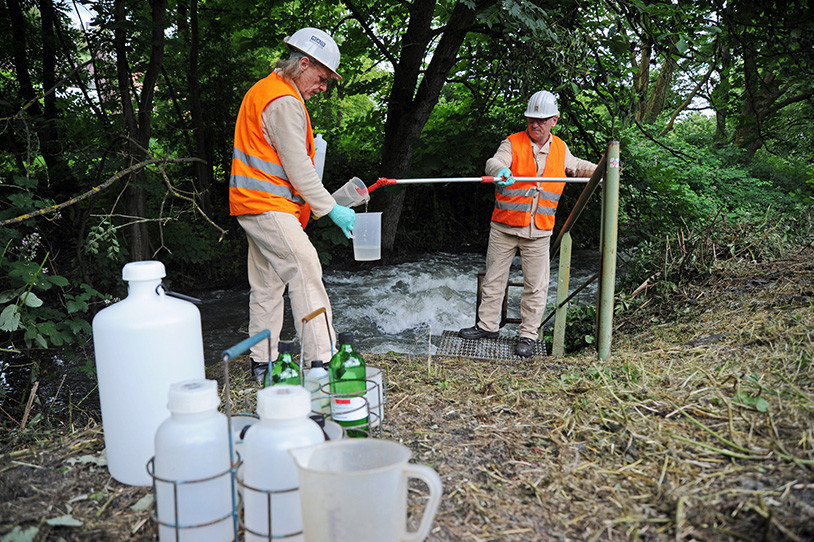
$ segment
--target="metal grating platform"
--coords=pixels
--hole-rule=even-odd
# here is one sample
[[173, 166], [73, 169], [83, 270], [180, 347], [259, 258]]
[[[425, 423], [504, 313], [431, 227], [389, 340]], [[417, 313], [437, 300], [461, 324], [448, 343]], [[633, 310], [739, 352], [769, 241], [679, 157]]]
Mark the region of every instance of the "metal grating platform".
[[514, 352], [518, 337], [499, 337], [495, 339], [482, 338], [478, 340], [464, 339], [458, 336], [456, 331], [445, 330], [442, 335], [437, 350], [435, 354], [489, 360], [525, 360], [543, 357], [547, 355], [544, 341], [536, 340], [532, 356], [528, 358], [517, 356]]

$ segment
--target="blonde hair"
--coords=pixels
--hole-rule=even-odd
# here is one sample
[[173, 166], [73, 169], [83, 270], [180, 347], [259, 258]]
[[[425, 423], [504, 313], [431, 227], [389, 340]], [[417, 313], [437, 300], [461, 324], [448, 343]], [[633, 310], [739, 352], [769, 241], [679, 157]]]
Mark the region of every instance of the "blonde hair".
[[302, 52], [297, 50], [292, 50], [288, 59], [278, 61], [275, 66], [275, 70], [279, 73], [280, 76], [289, 81], [295, 81], [301, 76], [300, 62], [303, 57], [308, 58], [313, 63], [316, 61]]

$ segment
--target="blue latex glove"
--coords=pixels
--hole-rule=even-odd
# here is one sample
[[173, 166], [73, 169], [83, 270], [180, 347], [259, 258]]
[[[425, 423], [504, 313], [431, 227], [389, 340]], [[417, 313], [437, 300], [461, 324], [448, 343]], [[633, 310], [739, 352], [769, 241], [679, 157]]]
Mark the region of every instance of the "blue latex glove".
[[332, 210], [328, 214], [329, 218], [340, 228], [349, 240], [351, 237], [351, 232], [353, 229], [355, 221], [355, 212], [351, 209], [342, 205], [336, 204]]
[[515, 181], [509, 168], [502, 168], [494, 178], [496, 184], [502, 187], [507, 187], [512, 185]]

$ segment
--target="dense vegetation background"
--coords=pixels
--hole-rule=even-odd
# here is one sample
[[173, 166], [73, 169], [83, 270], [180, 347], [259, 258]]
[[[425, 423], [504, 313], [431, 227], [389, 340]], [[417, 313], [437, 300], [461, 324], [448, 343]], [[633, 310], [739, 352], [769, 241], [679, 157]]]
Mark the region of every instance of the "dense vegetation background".
[[[245, 236], [228, 213], [227, 192], [234, 120], [244, 92], [285, 53], [281, 39], [306, 25], [331, 32], [341, 47], [343, 81], [307, 103], [316, 130], [330, 142], [324, 182], [333, 191], [355, 174], [371, 185], [378, 177], [477, 176], [503, 137], [524, 128], [525, 101], [535, 90], [550, 89], [558, 95], [562, 119], [555, 129], [577, 156], [599, 162], [609, 140], [622, 142], [621, 246], [632, 256], [626, 280], [635, 285], [647, 279], [668, 290], [686, 274], [705, 272], [716, 260], [734, 255], [763, 259], [779, 244], [810, 243], [811, 205], [814, 200], [814, 88], [811, 83], [814, 31], [808, 2], [587, 0], [581, 1], [465, 0], [351, 0], [253, 2], [244, 0], [3, 0], [0, 4], [0, 322], [3, 350], [46, 349], [89, 340], [89, 320], [111, 291], [121, 294], [120, 269], [127, 260], [160, 259], [179, 288], [202, 288], [244, 282]], [[384, 212], [384, 245], [389, 259], [424, 251], [485, 250], [493, 195], [488, 186], [468, 185], [392, 187], [375, 192], [370, 207]], [[347, 241], [323, 219], [307, 227], [326, 265], [353, 265], [332, 257]], [[581, 246], [597, 243], [599, 200], [594, 197], [573, 234]], [[579, 188], [571, 184], [560, 207], [560, 225], [578, 196]]]

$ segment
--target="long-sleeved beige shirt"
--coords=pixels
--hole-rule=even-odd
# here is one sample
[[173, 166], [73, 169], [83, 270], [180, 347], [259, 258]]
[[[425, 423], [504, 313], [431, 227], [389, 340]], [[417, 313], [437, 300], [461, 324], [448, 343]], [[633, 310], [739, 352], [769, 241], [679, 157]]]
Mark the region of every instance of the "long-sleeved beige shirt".
[[[512, 151], [510, 139], [506, 138], [501, 143], [495, 155], [486, 161], [485, 174], [489, 176], [494, 176], [503, 168], [510, 168], [512, 161]], [[491, 226], [501, 232], [525, 238], [535, 238], [551, 236], [551, 230], [541, 230], [536, 227], [535, 221], [531, 220], [529, 225], [524, 227], [515, 227], [493, 221]], [[577, 158], [572, 155], [566, 143], [565, 162], [565, 167], [567, 174], [577, 177], [590, 177], [598, 165], [589, 161]], [[541, 175], [545, 168], [551, 142], [551, 136], [541, 147], [531, 141], [532, 149], [537, 166], [537, 176]], [[531, 213], [533, 217], [537, 207], [539, 196], [539, 192], [533, 202]]]
[[323, 185], [307, 152], [306, 142], [307, 134], [307, 117], [302, 103], [292, 96], [282, 96], [269, 103], [262, 112], [264, 134], [268, 143], [274, 148], [278, 155], [289, 181], [295, 189], [311, 207], [311, 213], [318, 218], [330, 213], [336, 203], [332, 196]]

